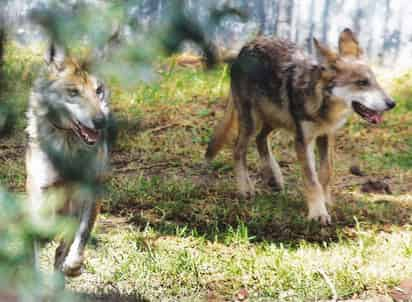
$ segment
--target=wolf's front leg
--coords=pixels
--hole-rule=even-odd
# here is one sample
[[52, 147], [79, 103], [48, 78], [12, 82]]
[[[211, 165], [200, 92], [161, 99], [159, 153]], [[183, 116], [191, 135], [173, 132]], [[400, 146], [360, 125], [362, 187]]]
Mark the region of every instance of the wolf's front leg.
[[325, 199], [328, 204], [333, 204], [333, 199], [331, 193], [330, 185], [332, 181], [333, 175], [333, 169], [334, 161], [333, 163], [334, 151], [334, 143], [335, 139], [333, 135], [326, 135], [317, 138], [317, 145], [319, 153], [319, 158], [320, 162], [319, 169], [319, 179], [324, 191]]
[[310, 142], [305, 142], [301, 139], [297, 138], [296, 143], [296, 148], [297, 156], [302, 168], [302, 172], [304, 180], [304, 190], [309, 212], [307, 217], [311, 220], [318, 220], [323, 225], [331, 224], [331, 219], [326, 209], [325, 198], [322, 187], [319, 181], [316, 171], [316, 166], [314, 150], [314, 139]]
[[83, 255], [85, 247], [93, 227], [98, 211], [98, 203], [94, 200], [85, 202], [84, 203], [80, 213], [80, 223], [73, 240], [71, 244], [66, 241], [62, 242], [56, 251], [56, 257], [55, 264], [56, 268], [62, 271], [66, 276], [73, 277], [80, 275], [84, 259]]

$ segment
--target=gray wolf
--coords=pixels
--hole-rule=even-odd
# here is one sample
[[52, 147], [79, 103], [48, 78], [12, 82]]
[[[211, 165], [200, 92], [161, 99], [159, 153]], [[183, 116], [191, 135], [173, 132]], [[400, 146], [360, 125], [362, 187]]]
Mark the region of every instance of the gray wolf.
[[[314, 39], [314, 43], [318, 55], [316, 59], [308, 56], [292, 42], [273, 38], [259, 37], [244, 46], [231, 68], [231, 96], [223, 119], [217, 126], [206, 152], [206, 159], [211, 161], [230, 138], [232, 133], [236, 133], [237, 138], [233, 149], [234, 167], [239, 192], [244, 196], [254, 195], [253, 184], [248, 175], [246, 159], [248, 145], [252, 137], [256, 139], [257, 148], [262, 162], [262, 174], [267, 183], [277, 189], [281, 189], [285, 186], [279, 165], [271, 153], [268, 136], [274, 129], [285, 128], [294, 134], [297, 157], [302, 169], [304, 180], [304, 192], [309, 213], [307, 218], [317, 220], [322, 224], [328, 224], [332, 221], [325, 205], [332, 202], [330, 189], [333, 167], [333, 149], [335, 132], [342, 127], [351, 113], [355, 112], [368, 122], [376, 124], [382, 121], [382, 113], [395, 107], [395, 103], [379, 85], [374, 74], [365, 61], [362, 50], [353, 32], [348, 28], [341, 32], [339, 39], [339, 51], [336, 52]], [[315, 152], [315, 144], [319, 153], [319, 172], [316, 171]]]
[[84, 249], [98, 213], [100, 190], [103, 179], [107, 172], [109, 155], [108, 150], [108, 126], [111, 115], [109, 108], [110, 92], [103, 82], [87, 72], [84, 66], [68, 55], [62, 47], [51, 45], [45, 57], [46, 67], [32, 88], [27, 115], [28, 125], [26, 131], [28, 135], [28, 143], [26, 154], [27, 190], [30, 214], [35, 224], [46, 231], [52, 225], [51, 221], [69, 218], [67, 225], [72, 224], [73, 230], [64, 230], [60, 244], [55, 253], [55, 269], [61, 271], [67, 276], [76, 276], [80, 274], [84, 258]]

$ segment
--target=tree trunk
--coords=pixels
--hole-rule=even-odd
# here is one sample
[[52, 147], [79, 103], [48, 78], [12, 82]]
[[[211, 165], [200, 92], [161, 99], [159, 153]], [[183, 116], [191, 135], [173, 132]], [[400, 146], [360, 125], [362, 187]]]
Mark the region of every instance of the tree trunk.
[[390, 36], [391, 36], [389, 32], [389, 22], [391, 14], [390, 4], [390, 0], [386, 0], [385, 3], [385, 14], [384, 18], [383, 35], [384, 38], [382, 47], [381, 52], [379, 55], [380, 59], [380, 63], [383, 64], [385, 60], [385, 56], [386, 56], [390, 47]]
[[310, 54], [313, 54], [313, 40], [315, 32], [315, 20], [314, 18], [316, 6], [316, 0], [312, 0], [311, 2], [310, 9], [310, 25], [308, 39], [308, 50]]
[[274, 29], [274, 35], [278, 35], [279, 33], [279, 27], [281, 15], [282, 0], [278, 0], [276, 6], [275, 18]]
[[358, 6], [354, 15], [353, 22], [354, 25], [353, 29], [355, 33], [359, 35], [361, 30], [361, 23], [362, 19], [364, 16], [362, 5], [360, 0], [358, 0]]
[[301, 35], [301, 25], [302, 27], [301, 20], [301, 4], [299, 3], [297, 3], [297, 8], [296, 6], [297, 13], [296, 13], [297, 15], [295, 27], [294, 39], [295, 43], [299, 44]]
[[260, 26], [260, 31], [263, 35], [266, 31], [266, 18], [264, 0], [260, 0], [258, 1], [257, 2], [257, 14]]
[[323, 10], [322, 17], [323, 21], [322, 32], [322, 38], [323, 43], [327, 43], [328, 41], [329, 26], [329, 22], [331, 6], [331, 0], [325, 0], [324, 8]]
[[294, 5], [295, 0], [289, 0], [288, 2], [287, 0], [286, 13], [286, 18], [285, 23], [287, 26], [286, 32], [285, 34], [288, 39], [291, 39], [292, 37], [293, 27], [293, 23]]
[[279, 0], [278, 5], [277, 28], [278, 35], [283, 38], [285, 38], [290, 39], [291, 37], [293, 19], [294, 1], [292, 0], [282, 0], [284, 1]]
[[395, 44], [395, 48], [394, 61], [395, 62], [398, 58], [400, 54], [400, 50], [402, 45], [402, 35], [403, 31], [404, 19], [405, 11], [403, 10], [401, 10], [398, 19], [398, 27], [397, 25], [398, 30], [398, 34], [397, 39]]
[[[369, 33], [368, 32], [367, 52], [369, 57], [371, 57], [374, 55], [373, 50], [374, 49], [375, 33], [374, 26], [370, 26]], [[373, 22], [375, 17], [375, 14], [377, 6], [377, 1], [375, 0], [371, 0], [369, 1], [368, 10], [368, 18], [369, 22]]]
[[334, 5], [335, 9], [337, 12], [341, 12], [343, 7], [345, 3], [345, 0], [335, 0], [335, 4]]

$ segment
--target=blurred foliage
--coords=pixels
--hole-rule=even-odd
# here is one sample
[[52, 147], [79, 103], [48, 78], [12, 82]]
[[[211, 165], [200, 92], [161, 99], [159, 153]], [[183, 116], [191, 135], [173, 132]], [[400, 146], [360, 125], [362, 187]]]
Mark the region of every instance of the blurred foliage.
[[[42, 27], [51, 40], [63, 46], [74, 48], [84, 46], [93, 50], [88, 60], [106, 77], [118, 78], [118, 82], [127, 86], [141, 80], [150, 81], [154, 79], [156, 75], [153, 69], [154, 63], [159, 57], [168, 56], [181, 50], [185, 42], [190, 42], [199, 47], [205, 58], [206, 66], [211, 67], [215, 66], [218, 60], [217, 48], [207, 39], [207, 33], [217, 27], [223, 18], [234, 15], [245, 17], [243, 13], [225, 6], [221, 9], [213, 9], [206, 26], [202, 25], [185, 13], [184, 0], [171, 0], [168, 4], [168, 14], [162, 22], [153, 26], [149, 31], [144, 30], [134, 17], [127, 13], [141, 1], [128, 1], [99, 2], [95, 4], [87, 4], [83, 2], [78, 2], [71, 6], [62, 2], [53, 2], [46, 8], [36, 8], [31, 13], [31, 20]], [[126, 28], [130, 30], [128, 36], [124, 33]], [[105, 58], [105, 64], [101, 64], [101, 58]]]
[[4, 55], [6, 39], [6, 30], [4, 25], [3, 18], [1, 12], [0, 13], [0, 135], [3, 133], [6, 128], [9, 112], [8, 114], [8, 109], [2, 104], [1, 91], [4, 91], [5, 80], [4, 76]]
[[0, 296], [0, 300], [7, 296], [12, 301], [75, 301], [75, 298], [71, 295], [62, 291], [64, 287], [64, 279], [58, 274], [45, 274], [36, 269], [34, 263], [33, 247], [35, 240], [52, 238], [62, 230], [66, 228], [67, 220], [59, 220], [58, 224], [52, 219], [47, 223], [47, 227], [43, 227], [33, 224], [24, 206], [24, 198], [6, 192], [0, 188]]

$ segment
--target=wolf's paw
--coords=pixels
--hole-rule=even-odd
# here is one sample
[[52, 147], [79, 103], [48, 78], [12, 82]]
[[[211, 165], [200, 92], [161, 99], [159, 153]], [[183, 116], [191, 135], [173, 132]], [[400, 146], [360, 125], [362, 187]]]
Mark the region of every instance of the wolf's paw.
[[74, 257], [67, 257], [59, 269], [65, 276], [70, 277], [76, 277], [80, 275], [81, 275], [82, 271], [83, 262], [84, 260], [82, 256], [78, 256]]
[[243, 180], [238, 181], [238, 189], [239, 195], [241, 198], [250, 199], [254, 197], [255, 195], [255, 188], [254, 184], [250, 178], [248, 177], [245, 179], [241, 179]]
[[271, 177], [266, 181], [268, 186], [275, 192], [279, 192], [283, 190], [284, 188], [284, 187], [283, 183], [279, 183], [274, 177]]
[[239, 191], [239, 195], [241, 198], [248, 199], [252, 199], [255, 195], [255, 190], [252, 188], [250, 188], [246, 190], [241, 190]]
[[278, 192], [283, 190], [284, 188], [284, 183], [282, 175], [276, 175], [276, 174], [272, 169], [272, 168], [265, 166], [262, 171], [261, 173], [264, 183], [268, 185], [274, 192]]
[[330, 225], [332, 222], [331, 218], [326, 209], [324, 206], [314, 206], [309, 209], [308, 219], [311, 220], [317, 221], [318, 222], [323, 226]]

